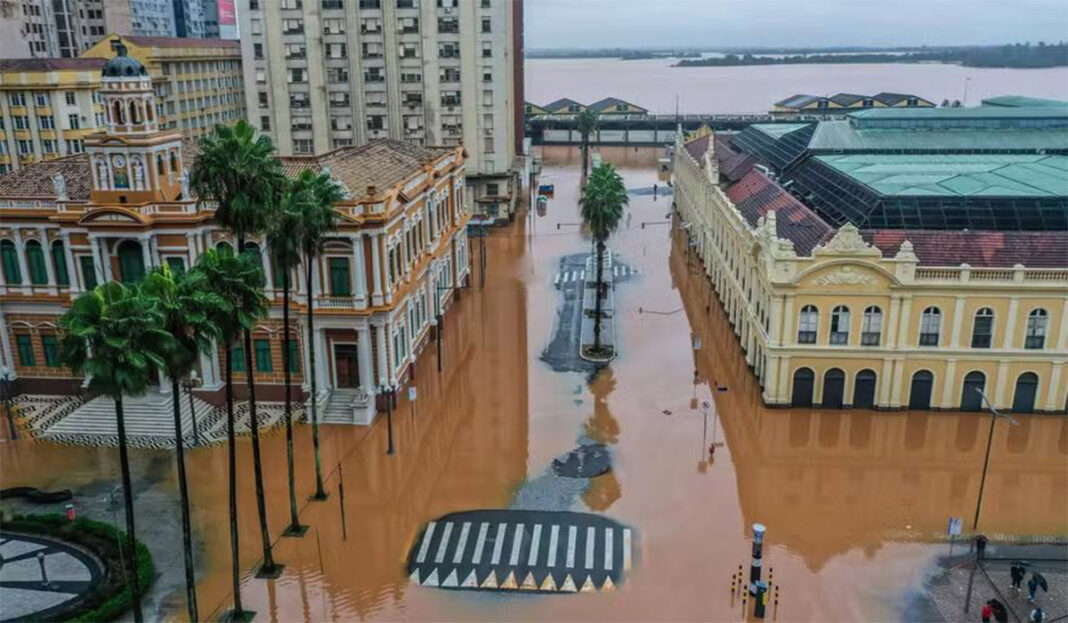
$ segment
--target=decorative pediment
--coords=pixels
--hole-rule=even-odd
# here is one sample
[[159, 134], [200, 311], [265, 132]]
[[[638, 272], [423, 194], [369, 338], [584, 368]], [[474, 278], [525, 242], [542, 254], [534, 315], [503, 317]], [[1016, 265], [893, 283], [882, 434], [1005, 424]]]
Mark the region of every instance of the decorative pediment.
[[861, 256], [882, 257], [881, 251], [866, 242], [861, 235], [857, 227], [851, 223], [847, 224], [838, 229], [833, 238], [824, 244], [817, 247], [813, 250], [813, 255], [848, 255]]
[[98, 223], [121, 224], [131, 224], [142, 225], [146, 223], [142, 216], [136, 212], [127, 209], [114, 207], [108, 207], [91, 210], [85, 213], [79, 220], [80, 224]]

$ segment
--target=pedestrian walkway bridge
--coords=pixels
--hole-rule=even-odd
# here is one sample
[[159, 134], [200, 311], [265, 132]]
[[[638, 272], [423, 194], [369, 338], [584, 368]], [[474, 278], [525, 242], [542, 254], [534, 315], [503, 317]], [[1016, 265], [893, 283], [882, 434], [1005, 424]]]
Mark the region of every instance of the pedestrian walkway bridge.
[[611, 590], [622, 582], [624, 572], [631, 568], [634, 543], [631, 529], [603, 516], [584, 513], [511, 510], [477, 510], [450, 514], [429, 523], [416, 540], [410, 553], [408, 571], [412, 582], [419, 586], [463, 590], [520, 590], [536, 592], [591, 592]]

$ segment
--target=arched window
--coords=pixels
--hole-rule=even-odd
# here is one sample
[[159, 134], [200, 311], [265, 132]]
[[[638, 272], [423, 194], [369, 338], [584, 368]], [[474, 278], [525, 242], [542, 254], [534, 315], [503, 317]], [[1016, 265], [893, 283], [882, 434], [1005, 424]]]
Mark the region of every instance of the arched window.
[[1030, 413], [1034, 412], [1039, 379], [1035, 373], [1031, 372], [1025, 372], [1018, 377], [1015, 389], [1012, 410], [1015, 413]]
[[116, 124], [125, 124], [125, 117], [123, 107], [121, 102], [116, 100], [113, 104], [113, 122]]
[[154, 112], [153, 107], [150, 103], [146, 102], [145, 107], [146, 119], [149, 121], [154, 121]]
[[836, 307], [832, 310], [830, 333], [830, 344], [835, 345], [848, 345], [851, 320], [851, 313], [847, 306], [841, 305]]
[[51, 246], [52, 261], [55, 269], [56, 279], [59, 285], [69, 286], [70, 282], [65, 250], [62, 242], [57, 240]]
[[812, 407], [813, 397], [814, 373], [810, 368], [804, 367], [796, 370], [793, 376], [793, 382], [791, 406], [796, 407]]
[[158, 176], [163, 176], [166, 172], [165, 166], [165, 162], [164, 158], [162, 154], [157, 154], [156, 159], [156, 167]]
[[17, 285], [22, 283], [22, 276], [19, 267], [17, 251], [14, 243], [10, 240], [2, 240], [0, 243], [0, 259], [6, 284], [11, 285]]
[[131, 101], [129, 104], [130, 118], [132, 123], [137, 124], [141, 124], [141, 115], [140, 108], [139, 104], [135, 101]]
[[841, 369], [837, 368], [832, 368], [825, 373], [824, 378], [822, 401], [823, 408], [842, 408], [844, 401], [845, 375]]
[[858, 372], [855, 378], [854, 390], [852, 403], [855, 408], [873, 408], [875, 405], [875, 400], [877, 376], [873, 370], [865, 369]]
[[990, 348], [992, 343], [994, 312], [989, 308], [982, 308], [976, 312], [974, 319], [971, 346], [973, 348]]
[[964, 411], [981, 411], [983, 408], [983, 393], [985, 386], [985, 374], [980, 371], [971, 371], [964, 378], [962, 389], [960, 409]]
[[815, 344], [817, 339], [819, 313], [817, 307], [810, 305], [806, 305], [801, 310], [799, 319], [798, 334], [798, 343], [803, 344]]
[[881, 339], [881, 331], [882, 315], [881, 308], [877, 306], [870, 306], [865, 309], [862, 320], [861, 344], [864, 346], [879, 346]]
[[1028, 316], [1025, 339], [1025, 349], [1043, 349], [1047, 331], [1048, 315], [1045, 309], [1038, 308], [1031, 311]]
[[231, 257], [234, 255], [234, 251], [233, 246], [229, 243], [225, 241], [221, 241], [216, 244], [216, 249], [218, 253], [222, 256], [227, 256]]
[[170, 168], [171, 172], [176, 173], [178, 172], [179, 166], [177, 152], [178, 151], [172, 150], [169, 152], [170, 160]]
[[939, 342], [941, 314], [940, 310], [936, 307], [931, 306], [925, 309], [922, 314], [921, 319], [919, 341], [919, 345], [924, 346], [937, 346]]
[[30, 284], [39, 285], [47, 284], [48, 280], [44, 254], [41, 244], [37, 240], [32, 240], [26, 243], [25, 248], [30, 279]]
[[908, 408], [911, 410], [929, 410], [934, 378], [932, 372], [925, 370], [921, 370], [914, 373], [911, 382]]
[[121, 281], [126, 284], [131, 284], [139, 282], [145, 276], [145, 269], [144, 258], [141, 245], [137, 241], [128, 240], [123, 242], [118, 246], [117, 253], [119, 264]]

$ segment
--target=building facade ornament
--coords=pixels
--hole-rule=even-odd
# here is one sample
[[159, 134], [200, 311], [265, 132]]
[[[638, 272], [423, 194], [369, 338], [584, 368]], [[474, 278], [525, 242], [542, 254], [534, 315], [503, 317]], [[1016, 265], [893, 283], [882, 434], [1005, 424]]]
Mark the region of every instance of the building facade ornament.
[[851, 266], [843, 266], [829, 273], [822, 275], [815, 280], [816, 285], [822, 286], [839, 285], [873, 285], [877, 282], [871, 275]]
[[813, 255], [824, 254], [849, 255], [868, 255], [881, 258], [881, 252], [876, 248], [866, 242], [861, 235], [857, 227], [850, 222], [841, 227], [829, 241], [813, 250]]
[[51, 177], [57, 200], [64, 201], [68, 200], [67, 188], [65, 178], [61, 173]]

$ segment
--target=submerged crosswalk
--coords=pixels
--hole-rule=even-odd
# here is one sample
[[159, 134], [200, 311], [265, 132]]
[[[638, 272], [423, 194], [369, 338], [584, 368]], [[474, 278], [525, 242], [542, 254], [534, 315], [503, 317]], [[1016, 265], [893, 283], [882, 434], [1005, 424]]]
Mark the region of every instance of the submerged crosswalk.
[[[557, 273], [554, 278], [553, 285], [557, 287], [570, 283], [576, 283], [585, 280], [587, 274], [586, 270], [578, 269], [580, 270], [562, 270]], [[605, 277], [622, 278], [640, 274], [640, 270], [627, 265], [615, 264], [610, 271], [606, 270]]]
[[408, 570], [412, 583], [427, 587], [480, 590], [523, 590], [547, 592], [588, 592], [610, 590], [621, 584], [623, 572], [632, 566], [632, 530], [606, 517], [583, 513], [531, 511], [484, 510], [450, 514], [429, 523], [412, 548]]

